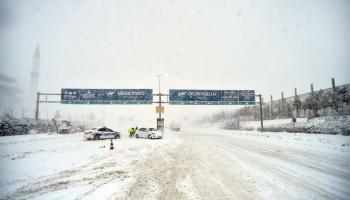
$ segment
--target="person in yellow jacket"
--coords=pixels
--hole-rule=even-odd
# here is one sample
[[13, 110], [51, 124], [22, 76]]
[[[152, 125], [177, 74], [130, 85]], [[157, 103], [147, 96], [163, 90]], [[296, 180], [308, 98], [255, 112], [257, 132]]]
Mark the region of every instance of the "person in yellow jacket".
[[134, 135], [136, 131], [134, 127], [132, 127], [128, 130], [129, 134], [129, 137], [134, 137]]

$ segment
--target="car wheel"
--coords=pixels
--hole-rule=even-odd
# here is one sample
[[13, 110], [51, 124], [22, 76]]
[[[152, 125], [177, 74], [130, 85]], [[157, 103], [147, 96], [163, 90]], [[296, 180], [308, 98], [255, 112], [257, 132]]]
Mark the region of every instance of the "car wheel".
[[100, 136], [99, 135], [95, 135], [94, 138], [94, 140], [100, 140]]
[[138, 138], [139, 138], [139, 135], [137, 133], [135, 137]]
[[119, 133], [118, 135], [117, 133], [115, 136], [115, 139], [119, 139], [120, 137]]
[[148, 139], [152, 139], [151, 135], [149, 133], [148, 138]]

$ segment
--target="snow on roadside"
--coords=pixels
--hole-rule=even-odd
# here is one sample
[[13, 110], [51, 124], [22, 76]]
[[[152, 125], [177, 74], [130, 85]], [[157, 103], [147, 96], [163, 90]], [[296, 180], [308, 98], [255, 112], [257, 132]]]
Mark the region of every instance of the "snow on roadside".
[[[323, 117], [315, 118], [308, 120], [305, 118], [298, 118], [296, 123], [294, 125], [291, 119], [282, 119], [268, 120], [264, 120], [264, 130], [274, 132], [288, 132], [311, 133], [334, 134], [350, 135], [350, 116], [334, 116], [332, 117]], [[255, 130], [260, 129], [260, 121], [249, 121], [245, 122], [241, 122], [241, 129], [246, 130], [250, 128]]]
[[174, 143], [174, 137], [170, 135], [160, 140], [155, 140], [128, 138], [124, 137], [119, 140], [114, 140], [115, 151], [109, 151], [109, 146], [110, 140], [92, 141], [87, 141], [83, 140], [83, 135], [81, 133], [72, 135], [43, 134], [0, 137], [0, 160], [2, 164], [0, 167], [0, 199], [7, 198], [41, 198], [48, 199], [63, 197], [69, 194], [69, 199], [77, 197], [84, 198], [97, 196], [102, 197], [111, 195], [115, 196], [122, 195], [122, 191], [126, 190], [133, 179], [134, 171], [131, 166], [135, 163], [154, 151], [160, 146], [171, 145]]
[[239, 135], [248, 140], [254, 140], [254, 142], [269, 143], [278, 145], [282, 144], [291, 148], [298, 149], [305, 149], [320, 152], [334, 153], [338, 154], [338, 153], [346, 155], [350, 158], [350, 154], [348, 154], [350, 151], [350, 137], [341, 135], [316, 134], [300, 133], [271, 132], [248, 131], [240, 130], [223, 130], [218, 127], [202, 128], [197, 128], [185, 127], [184, 130], [194, 131], [203, 133], [214, 134], [232, 134]]
[[[270, 126], [275, 125], [275, 126], [283, 124], [291, 123], [291, 119], [275, 119], [273, 120], [264, 120], [264, 126]], [[240, 125], [243, 129], [246, 128], [252, 128], [256, 130], [256, 129], [260, 127], [260, 121], [242, 121], [241, 120]], [[307, 118], [297, 118], [297, 122], [303, 122], [307, 121]]]
[[[203, 138], [209, 138], [209, 143], [218, 141], [217, 146], [222, 148], [226, 158], [234, 163], [238, 163], [240, 167], [235, 169], [252, 179], [260, 196], [264, 199], [319, 199], [324, 194], [326, 199], [348, 199], [349, 174], [350, 158], [350, 147], [343, 144], [349, 144], [350, 140], [349, 136], [335, 135], [295, 133], [272, 132], [244, 131], [223, 130], [219, 128], [189, 128], [184, 129], [190, 134], [203, 135]], [[314, 194], [308, 193], [315, 188], [317, 189]], [[340, 198], [329, 198], [331, 197], [342, 197]]]

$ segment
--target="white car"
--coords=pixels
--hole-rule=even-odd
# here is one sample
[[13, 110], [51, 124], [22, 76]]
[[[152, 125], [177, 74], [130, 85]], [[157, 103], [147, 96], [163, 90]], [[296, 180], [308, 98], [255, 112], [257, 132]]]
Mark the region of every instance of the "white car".
[[137, 138], [141, 138], [156, 139], [156, 138], [161, 139], [163, 136], [162, 132], [154, 128], [148, 128], [150, 129], [144, 128], [140, 128], [136, 131], [135, 136]]
[[93, 140], [108, 139], [119, 139], [120, 137], [120, 133], [106, 127], [101, 127], [99, 128], [93, 128], [89, 130], [84, 131], [84, 138], [88, 140], [93, 139]]

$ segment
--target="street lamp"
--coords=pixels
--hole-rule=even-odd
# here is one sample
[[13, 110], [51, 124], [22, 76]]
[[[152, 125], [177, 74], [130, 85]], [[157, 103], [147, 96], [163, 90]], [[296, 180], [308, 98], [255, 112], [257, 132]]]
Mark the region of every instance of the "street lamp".
[[161, 119], [161, 111], [160, 113], [161, 105], [161, 95], [160, 80], [162, 76], [163, 78], [164, 74], [155, 74], [156, 77], [158, 77], [158, 92], [159, 90], [158, 95], [159, 99], [158, 100], [158, 105], [159, 109], [158, 107], [159, 111], [158, 109], [159, 113], [159, 119]]
[[164, 76], [164, 74], [155, 74], [154, 76], [158, 77], [158, 83], [159, 95], [160, 93], [160, 78]]
[[166, 75], [162, 74], [155, 74], [154, 76], [158, 77], [158, 91], [159, 91], [157, 95], [158, 95], [159, 99], [158, 97], [158, 109], [156, 109], [159, 115], [157, 121], [157, 127], [158, 131], [160, 129], [163, 133], [164, 131], [164, 119], [161, 118], [162, 108], [162, 102], [161, 95], [162, 97], [161, 90], [160, 81], [161, 77], [163, 77]]

